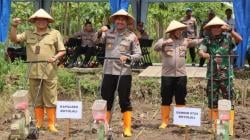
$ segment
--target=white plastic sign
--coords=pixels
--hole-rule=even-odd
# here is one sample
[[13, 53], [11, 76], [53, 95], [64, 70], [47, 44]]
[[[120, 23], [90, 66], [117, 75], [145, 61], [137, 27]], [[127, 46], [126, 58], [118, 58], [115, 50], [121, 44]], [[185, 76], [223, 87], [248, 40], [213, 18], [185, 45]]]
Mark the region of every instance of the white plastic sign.
[[174, 107], [173, 118], [173, 124], [180, 125], [196, 126], [200, 126], [201, 124], [201, 109], [199, 108], [195, 108], [179, 107]]
[[218, 109], [221, 110], [231, 110], [231, 101], [229, 100], [221, 99], [223, 100], [219, 100], [218, 103]]
[[65, 118], [70, 119], [81, 119], [82, 117], [82, 102], [80, 101], [57, 101], [56, 117], [62, 119], [62, 118], [67, 119]]

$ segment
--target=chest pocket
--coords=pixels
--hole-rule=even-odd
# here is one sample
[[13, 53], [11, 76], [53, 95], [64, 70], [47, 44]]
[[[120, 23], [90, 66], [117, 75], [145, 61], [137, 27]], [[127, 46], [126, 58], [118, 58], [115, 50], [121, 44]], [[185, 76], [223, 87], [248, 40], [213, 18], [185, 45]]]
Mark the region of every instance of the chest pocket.
[[29, 46], [32, 52], [35, 53], [36, 49], [36, 47], [39, 45], [37, 44], [38, 42], [36, 38], [28, 38], [27, 41], [27, 46]]
[[173, 46], [165, 46], [163, 51], [166, 56], [168, 57], [172, 57], [174, 55], [174, 51]]
[[186, 52], [187, 50], [186, 46], [182, 45], [179, 47], [179, 57], [185, 57], [186, 56]]
[[131, 47], [131, 42], [132, 41], [128, 40], [125, 39], [121, 41], [119, 47], [120, 52], [127, 53], [131, 51], [130, 45]]
[[116, 39], [112, 38], [107, 38], [106, 41], [106, 49], [110, 49], [108, 50], [113, 49], [114, 45], [113, 47], [114, 43], [114, 40]]
[[192, 26], [194, 25], [194, 22], [193, 21], [189, 21], [187, 24], [187, 25]]
[[84, 34], [81, 36], [82, 40], [86, 40], [87, 38], [85, 34]]
[[94, 36], [94, 34], [90, 34], [88, 37], [89, 40], [93, 40]]
[[44, 42], [44, 48], [47, 49], [49, 48], [50, 50], [55, 51], [55, 47], [54, 42], [53, 40], [48, 40]]
[[83, 35], [83, 40], [89, 41], [89, 39], [90, 41], [92, 36], [90, 35], [85, 35], [84, 37]]
[[38, 42], [36, 38], [28, 38], [27, 40], [27, 44], [31, 44], [29, 45], [36, 44]]
[[229, 48], [229, 43], [224, 41], [224, 42], [221, 43], [221, 47], [225, 49], [229, 49], [230, 47]]

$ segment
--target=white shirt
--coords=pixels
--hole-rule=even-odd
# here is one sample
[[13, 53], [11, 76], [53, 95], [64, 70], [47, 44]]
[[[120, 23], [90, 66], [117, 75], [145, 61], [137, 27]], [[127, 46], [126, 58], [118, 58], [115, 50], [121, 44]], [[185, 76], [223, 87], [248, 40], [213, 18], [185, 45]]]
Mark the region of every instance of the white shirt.
[[224, 21], [229, 25], [231, 25], [229, 26], [233, 29], [235, 29], [235, 20], [231, 17], [228, 21], [227, 17]]

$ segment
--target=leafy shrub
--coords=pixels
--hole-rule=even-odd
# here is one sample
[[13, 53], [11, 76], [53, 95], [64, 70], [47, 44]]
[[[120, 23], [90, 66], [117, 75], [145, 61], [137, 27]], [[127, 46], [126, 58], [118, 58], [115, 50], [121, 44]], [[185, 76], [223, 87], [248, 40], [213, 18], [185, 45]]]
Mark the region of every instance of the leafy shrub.
[[76, 79], [74, 74], [69, 72], [64, 69], [59, 69], [58, 72], [58, 85], [59, 91], [60, 93], [64, 93], [69, 95], [75, 93], [76, 89], [76, 82], [75, 78]]

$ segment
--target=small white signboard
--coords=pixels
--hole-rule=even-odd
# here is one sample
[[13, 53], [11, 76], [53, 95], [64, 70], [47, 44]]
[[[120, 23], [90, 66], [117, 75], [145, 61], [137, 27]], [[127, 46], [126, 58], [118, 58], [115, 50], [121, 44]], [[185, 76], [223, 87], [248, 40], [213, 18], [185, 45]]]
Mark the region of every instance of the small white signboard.
[[173, 124], [180, 125], [196, 126], [200, 126], [201, 124], [201, 109], [199, 108], [195, 108], [179, 107], [174, 107], [173, 118]]
[[218, 103], [218, 109], [221, 110], [229, 110], [227, 111], [231, 110], [231, 101], [230, 100], [222, 99], [223, 100], [219, 100]]
[[60, 119], [64, 118], [65, 119], [81, 119], [82, 117], [82, 102], [80, 101], [57, 101], [56, 117]]

